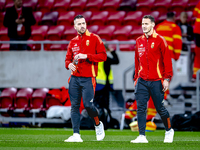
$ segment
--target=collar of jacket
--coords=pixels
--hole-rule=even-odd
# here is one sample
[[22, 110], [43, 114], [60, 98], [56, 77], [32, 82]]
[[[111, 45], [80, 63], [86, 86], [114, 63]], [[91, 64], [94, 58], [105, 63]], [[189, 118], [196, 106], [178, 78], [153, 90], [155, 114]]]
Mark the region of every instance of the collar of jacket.
[[86, 29], [85, 33], [81, 34], [78, 33], [78, 36], [81, 37], [82, 35], [82, 37], [86, 36], [90, 36], [91, 33], [87, 30], [89, 29]]
[[[148, 40], [150, 38], [156, 38], [158, 34], [157, 34], [155, 30], [153, 28], [153, 32], [150, 36], [149, 34]], [[146, 38], [145, 33], [143, 34], [143, 38]]]

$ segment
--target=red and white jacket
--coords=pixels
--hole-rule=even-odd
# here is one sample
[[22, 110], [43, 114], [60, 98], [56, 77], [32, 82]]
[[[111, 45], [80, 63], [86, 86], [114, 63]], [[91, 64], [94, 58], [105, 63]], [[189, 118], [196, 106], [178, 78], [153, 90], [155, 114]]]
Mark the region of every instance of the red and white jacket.
[[149, 81], [153, 81], [162, 80], [166, 78], [171, 79], [172, 75], [173, 75], [171, 58], [169, 49], [166, 41], [161, 35], [157, 34], [154, 29], [152, 36], [151, 34], [147, 39], [145, 35], [140, 36], [136, 41], [135, 61], [135, 72], [134, 81], [138, 79], [140, 77], [145, 80]]
[[103, 43], [99, 36], [89, 32], [87, 29], [86, 32], [83, 34], [79, 34], [74, 38], [71, 40], [68, 46], [68, 48], [65, 60], [65, 67], [69, 70], [68, 65], [73, 62], [74, 56], [80, 53], [85, 54], [87, 54], [87, 59], [79, 59], [78, 62], [78, 68], [76, 73], [72, 72], [72, 75], [80, 77], [95, 77], [97, 76], [98, 68], [98, 62], [105, 61], [106, 61], [107, 57], [106, 51]]

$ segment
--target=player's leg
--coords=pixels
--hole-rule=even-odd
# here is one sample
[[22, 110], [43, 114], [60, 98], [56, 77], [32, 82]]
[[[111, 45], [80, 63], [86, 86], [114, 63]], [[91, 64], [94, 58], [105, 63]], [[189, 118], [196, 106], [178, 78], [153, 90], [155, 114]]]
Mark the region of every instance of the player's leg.
[[72, 137], [71, 135], [67, 140], [64, 141], [67, 142], [83, 142], [83, 141], [80, 136], [79, 132], [80, 124], [80, 113], [79, 111], [81, 99], [81, 88], [79, 84], [79, 77], [71, 76], [71, 78], [69, 82], [69, 93], [71, 104], [71, 117], [73, 132], [74, 133]]
[[162, 83], [159, 79], [159, 81], [155, 81], [151, 83], [150, 92], [152, 98], [156, 109], [160, 116], [164, 124], [166, 131], [166, 133], [170, 133], [171, 138], [169, 137], [170, 139], [168, 140], [172, 142], [173, 140], [174, 131], [173, 130], [171, 127], [170, 117], [169, 113], [165, 107], [164, 106], [164, 92], [162, 91], [163, 89]]
[[131, 141], [131, 143], [148, 143], [148, 141], [146, 139], [145, 135], [146, 121], [146, 117], [147, 103], [149, 99], [149, 93], [147, 85], [148, 85], [148, 81], [146, 81], [141, 78], [139, 78], [136, 85], [135, 93], [137, 104], [137, 116], [139, 131], [139, 135], [136, 139]]
[[102, 122], [100, 121], [99, 120], [98, 113], [96, 108], [93, 103], [94, 99], [94, 94], [95, 90], [96, 82], [95, 78], [82, 78], [81, 84], [82, 88], [82, 92], [83, 102], [84, 106], [87, 111], [89, 116], [91, 117], [94, 122], [96, 131], [97, 140], [103, 140], [103, 139], [105, 136], [104, 127]]

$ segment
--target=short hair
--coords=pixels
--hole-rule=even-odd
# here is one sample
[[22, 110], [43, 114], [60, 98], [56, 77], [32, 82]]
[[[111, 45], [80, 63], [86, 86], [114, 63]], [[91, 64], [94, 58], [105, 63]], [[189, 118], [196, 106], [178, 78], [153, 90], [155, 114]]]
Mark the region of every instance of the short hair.
[[175, 13], [173, 12], [168, 12], [167, 14], [167, 18], [173, 18], [175, 15]]
[[77, 15], [76, 17], [75, 15], [74, 21], [77, 19], [85, 18], [81, 15]]
[[149, 15], [146, 15], [142, 18], [146, 19], [150, 19], [151, 21], [151, 22], [155, 23], [155, 20], [153, 16]]

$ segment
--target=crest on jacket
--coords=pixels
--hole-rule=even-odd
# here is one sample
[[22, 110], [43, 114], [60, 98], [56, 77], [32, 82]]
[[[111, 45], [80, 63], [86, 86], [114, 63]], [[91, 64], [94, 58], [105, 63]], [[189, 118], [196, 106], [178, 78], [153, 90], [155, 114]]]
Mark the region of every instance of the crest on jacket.
[[87, 46], [89, 46], [89, 40], [87, 40], [86, 43]]
[[155, 43], [153, 42], [152, 41], [151, 48], [154, 48]]

